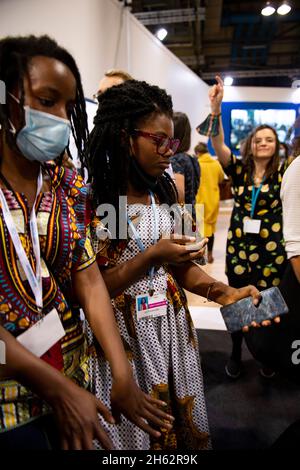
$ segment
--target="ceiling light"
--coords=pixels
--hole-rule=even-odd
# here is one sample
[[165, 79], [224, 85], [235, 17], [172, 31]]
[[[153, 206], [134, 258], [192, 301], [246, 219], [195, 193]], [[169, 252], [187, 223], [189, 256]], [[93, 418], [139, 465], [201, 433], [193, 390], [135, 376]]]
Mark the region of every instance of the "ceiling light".
[[279, 6], [281, 7], [278, 7], [277, 12], [280, 15], [284, 15], [288, 14], [291, 10], [291, 6], [285, 1]]
[[274, 5], [273, 7], [272, 4], [268, 1], [265, 6], [261, 11], [261, 14], [264, 16], [271, 16], [275, 11]]
[[168, 33], [168, 31], [164, 28], [160, 28], [156, 33], [156, 37], [161, 41], [163, 41], [167, 35]]
[[296, 89], [300, 88], [300, 79], [295, 78], [292, 82], [291, 87], [293, 88], [291, 89]]
[[230, 76], [226, 76], [224, 79], [224, 85], [227, 86], [231, 86], [233, 83], [233, 78]]

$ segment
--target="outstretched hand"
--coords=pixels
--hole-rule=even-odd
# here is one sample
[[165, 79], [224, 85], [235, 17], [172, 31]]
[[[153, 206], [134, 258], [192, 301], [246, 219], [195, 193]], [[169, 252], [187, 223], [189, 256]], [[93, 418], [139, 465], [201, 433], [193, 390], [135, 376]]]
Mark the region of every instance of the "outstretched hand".
[[[227, 297], [225, 305], [236, 302], [244, 298], [251, 296], [253, 300], [253, 304], [257, 306], [261, 299], [261, 295], [257, 288], [251, 285], [249, 285], [242, 288], [236, 289], [232, 289], [232, 293]], [[243, 332], [249, 332], [249, 326], [253, 327], [258, 328], [262, 326], [270, 326], [273, 322], [270, 320], [265, 320], [260, 323], [252, 322], [251, 325], [243, 327]], [[276, 317], [272, 320], [276, 323], [280, 323], [280, 317]]]
[[114, 418], [118, 423], [122, 414], [129, 420], [141, 429], [150, 435], [157, 438], [162, 434], [156, 428], [162, 428], [171, 429], [174, 418], [167, 413], [161, 410], [161, 408], [166, 406], [166, 403], [160, 400], [155, 399], [143, 392], [137, 385], [132, 377], [123, 381], [117, 380], [113, 382], [111, 393], [111, 410]]

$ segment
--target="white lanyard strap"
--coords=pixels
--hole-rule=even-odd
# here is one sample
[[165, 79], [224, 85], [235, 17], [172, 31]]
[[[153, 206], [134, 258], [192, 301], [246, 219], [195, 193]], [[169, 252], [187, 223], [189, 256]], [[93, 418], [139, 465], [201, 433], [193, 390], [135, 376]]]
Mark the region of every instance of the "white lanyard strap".
[[154, 241], [156, 244], [159, 238], [158, 213], [157, 207], [156, 206], [155, 199], [154, 195], [152, 191], [149, 191], [151, 200], [151, 205], [154, 217]]
[[[155, 200], [154, 194], [150, 191], [149, 190], [151, 201], [151, 206], [154, 217], [154, 243], [158, 243], [157, 242], [159, 238], [158, 215]], [[128, 215], [127, 218], [128, 225], [131, 229], [133, 233], [135, 240], [139, 247], [142, 252], [146, 251], [145, 250], [145, 247], [133, 223], [129, 217]], [[149, 291], [150, 295], [152, 295], [154, 291], [153, 285], [154, 269], [156, 269], [152, 266], [149, 270], [149, 278], [150, 276], [149, 285]]]
[[35, 275], [26, 254], [21, 242], [14, 222], [2, 189], [0, 187], [0, 198], [2, 207], [3, 217], [12, 240], [15, 249], [23, 269], [35, 298], [37, 307], [41, 311], [43, 308], [43, 293], [42, 286], [41, 263], [40, 248], [37, 223], [35, 208], [36, 201], [42, 187], [43, 182], [42, 171], [40, 170], [37, 183], [37, 191], [30, 217], [30, 231], [33, 248], [36, 260], [36, 273]]

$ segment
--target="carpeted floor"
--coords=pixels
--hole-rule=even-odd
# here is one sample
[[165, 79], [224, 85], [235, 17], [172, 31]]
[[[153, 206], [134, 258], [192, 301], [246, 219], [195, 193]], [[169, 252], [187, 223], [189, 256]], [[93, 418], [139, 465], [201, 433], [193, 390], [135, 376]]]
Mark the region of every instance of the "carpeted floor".
[[273, 379], [265, 379], [259, 375], [259, 364], [253, 359], [245, 346], [243, 350], [244, 368], [242, 376], [236, 382], [230, 379], [225, 375], [224, 367], [229, 356], [231, 348], [230, 338], [227, 332], [210, 330], [197, 330], [203, 371], [209, 422], [213, 441], [214, 450], [264, 449], [268, 449], [293, 421], [300, 420], [300, 385], [280, 376]]

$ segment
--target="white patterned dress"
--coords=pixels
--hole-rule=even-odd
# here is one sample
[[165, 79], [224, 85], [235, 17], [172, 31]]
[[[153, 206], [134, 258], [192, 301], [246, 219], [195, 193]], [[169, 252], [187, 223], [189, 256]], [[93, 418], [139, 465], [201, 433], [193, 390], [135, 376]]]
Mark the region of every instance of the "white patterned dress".
[[[187, 307], [186, 298], [167, 266], [161, 266], [154, 274], [155, 293], [166, 292], [168, 303], [166, 316], [137, 320], [135, 309], [135, 296], [149, 292], [149, 275], [142, 277], [112, 301], [116, 318], [127, 355], [132, 364], [135, 378], [142, 390], [168, 403], [168, 410], [175, 418], [174, 428], [170, 431], [163, 430], [160, 438], [154, 439], [123, 417], [119, 425], [109, 425], [101, 418], [101, 423], [109, 435], [116, 449], [123, 450], [210, 449], [210, 440], [197, 339], [196, 333]], [[90, 363], [91, 391], [110, 408], [111, 375], [109, 366], [100, 349], [93, 340], [93, 335], [88, 327], [90, 350]], [[137, 242], [131, 238], [113, 244], [110, 240], [103, 244], [98, 255], [98, 263], [101, 269], [109, 268], [128, 261], [140, 252]], [[150, 206], [134, 204], [128, 207], [128, 213], [136, 228], [146, 248], [153, 244], [154, 216]], [[172, 220], [166, 210], [157, 205], [159, 235], [172, 233]]]

